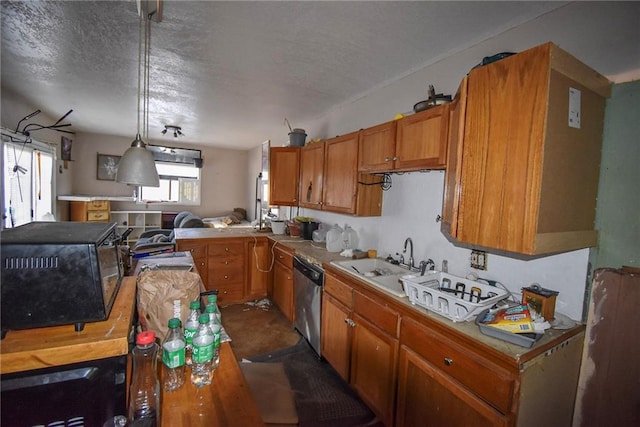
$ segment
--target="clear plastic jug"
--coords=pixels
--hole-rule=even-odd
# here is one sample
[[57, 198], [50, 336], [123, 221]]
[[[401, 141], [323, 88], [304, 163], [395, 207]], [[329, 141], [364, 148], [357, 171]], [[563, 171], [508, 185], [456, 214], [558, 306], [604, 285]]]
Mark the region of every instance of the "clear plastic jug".
[[358, 237], [357, 232], [348, 225], [345, 224], [345, 228], [342, 233], [343, 249], [357, 249], [359, 241]]
[[328, 252], [340, 252], [343, 248], [343, 242], [342, 237], [343, 229], [339, 225], [335, 224], [327, 231], [326, 238], [326, 248]]

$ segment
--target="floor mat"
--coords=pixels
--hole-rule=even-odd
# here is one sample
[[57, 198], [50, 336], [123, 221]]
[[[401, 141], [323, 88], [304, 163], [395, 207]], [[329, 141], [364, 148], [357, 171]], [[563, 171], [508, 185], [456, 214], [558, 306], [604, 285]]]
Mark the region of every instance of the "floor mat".
[[360, 400], [352, 389], [341, 378], [326, 361], [320, 360], [306, 340], [301, 339], [297, 345], [250, 358], [254, 362], [279, 362], [283, 364], [292, 389], [295, 394], [296, 406], [300, 427], [341, 427], [374, 426], [382, 425], [368, 407]]
[[295, 405], [295, 395], [290, 386], [290, 384], [282, 363], [239, 363], [240, 367], [252, 393], [263, 419], [266, 424], [281, 424], [285, 425], [289, 424], [298, 425], [298, 418]]

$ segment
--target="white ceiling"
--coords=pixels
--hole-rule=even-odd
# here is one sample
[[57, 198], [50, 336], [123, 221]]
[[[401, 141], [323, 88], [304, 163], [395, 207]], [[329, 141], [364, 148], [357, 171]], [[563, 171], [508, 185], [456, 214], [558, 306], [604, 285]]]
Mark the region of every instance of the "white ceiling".
[[[394, 80], [435, 60], [455, 53], [562, 6], [565, 2], [259, 2], [164, 1], [162, 22], [152, 24], [149, 124], [149, 134], [154, 140], [162, 138], [160, 132], [166, 124], [181, 126], [185, 136], [177, 140], [164, 136], [168, 141], [244, 149], [256, 147], [268, 135], [288, 132], [283, 122], [286, 116], [292, 125], [319, 118], [333, 107], [357, 98], [373, 88]], [[2, 1], [2, 87], [19, 95], [51, 116], [57, 118], [72, 108], [74, 112], [68, 118], [76, 131], [133, 137], [136, 132], [138, 23], [136, 1]]]

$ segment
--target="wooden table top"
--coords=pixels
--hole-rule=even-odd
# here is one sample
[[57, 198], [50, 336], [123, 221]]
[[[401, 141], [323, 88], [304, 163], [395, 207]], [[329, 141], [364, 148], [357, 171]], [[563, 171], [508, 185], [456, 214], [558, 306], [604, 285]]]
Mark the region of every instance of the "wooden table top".
[[104, 321], [86, 323], [84, 329], [79, 332], [75, 332], [73, 324], [69, 325], [13, 331], [8, 331], [7, 335], [0, 343], [0, 373], [3, 374], [64, 365], [92, 360], [118, 356], [128, 354], [128, 336], [132, 322], [135, 303], [136, 279], [132, 277], [124, 277], [108, 318]]
[[187, 367], [187, 376], [184, 386], [176, 391], [162, 393], [161, 417], [163, 426], [200, 427], [243, 427], [264, 426], [263, 421], [230, 345], [228, 342], [221, 344], [220, 364], [214, 375], [212, 384], [199, 388], [191, 384], [189, 376], [190, 371]]

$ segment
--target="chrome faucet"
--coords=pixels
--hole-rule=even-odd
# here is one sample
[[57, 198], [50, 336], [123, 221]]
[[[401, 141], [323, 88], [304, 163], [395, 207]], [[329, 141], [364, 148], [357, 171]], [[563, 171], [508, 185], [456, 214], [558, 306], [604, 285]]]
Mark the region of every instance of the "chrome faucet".
[[409, 260], [407, 266], [411, 269], [415, 267], [414, 263], [413, 250], [413, 244], [412, 239], [409, 237], [405, 240], [404, 245], [404, 249], [403, 253], [406, 253], [408, 242], [410, 245], [410, 253]]
[[424, 275], [427, 269], [431, 270], [435, 270], [435, 264], [433, 260], [429, 258], [427, 261], [422, 260], [419, 264], [419, 268], [421, 275]]

